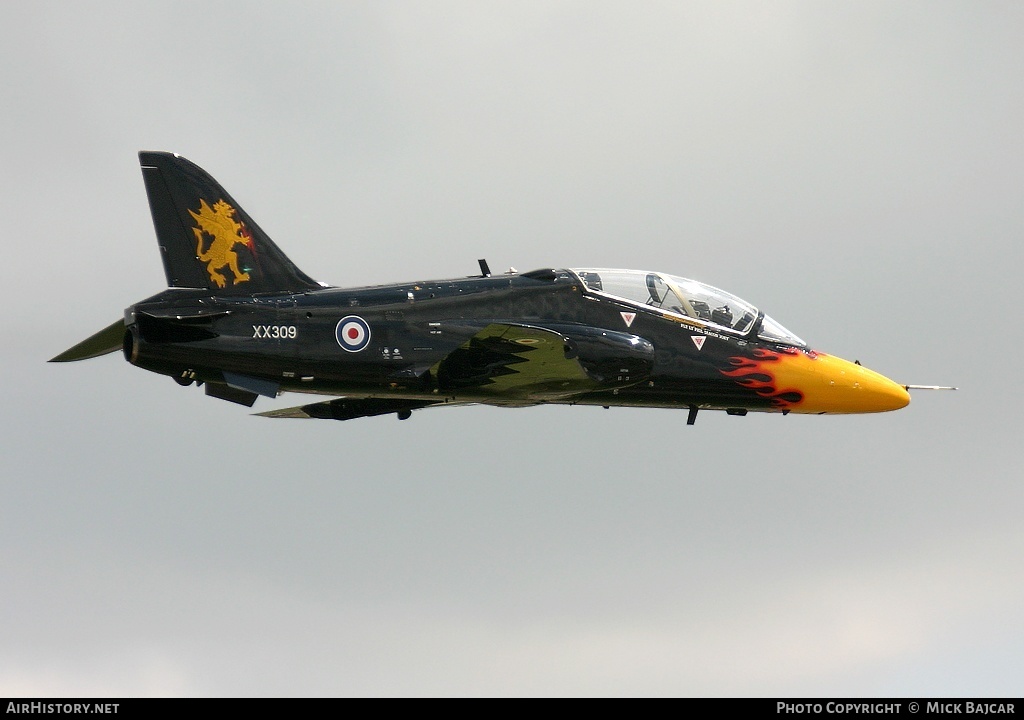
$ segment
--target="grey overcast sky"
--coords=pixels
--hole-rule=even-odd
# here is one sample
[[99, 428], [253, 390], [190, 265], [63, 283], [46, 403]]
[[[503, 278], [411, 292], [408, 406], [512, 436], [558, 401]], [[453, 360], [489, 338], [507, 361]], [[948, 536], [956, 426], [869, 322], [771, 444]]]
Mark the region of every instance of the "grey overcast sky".
[[[0, 195], [5, 303], [0, 398], [0, 695], [1020, 695], [1024, 652], [1024, 490], [1020, 444], [1021, 288], [1024, 168], [1024, 5], [1016, 1], [954, 2], [106, 2], [0, 3]], [[118, 355], [64, 366], [44, 363], [165, 286], [136, 155], [140, 149], [177, 151], [209, 170], [308, 274], [340, 286], [473, 274], [479, 256], [495, 267], [619, 266], [661, 270], [713, 283], [755, 303], [819, 349], [865, 363], [900, 382], [961, 385], [960, 393], [916, 394], [909, 408], [880, 416], [810, 417], [703, 413], [693, 428], [679, 411], [573, 408], [435, 410], [342, 423], [268, 420], [127, 365]], [[254, 409], [295, 404], [288, 396]]]

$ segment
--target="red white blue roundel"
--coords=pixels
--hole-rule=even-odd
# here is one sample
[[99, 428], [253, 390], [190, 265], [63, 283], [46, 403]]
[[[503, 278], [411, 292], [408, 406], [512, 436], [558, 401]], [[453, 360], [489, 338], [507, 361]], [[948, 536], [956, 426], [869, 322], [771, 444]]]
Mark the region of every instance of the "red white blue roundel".
[[371, 332], [368, 323], [360, 317], [352, 315], [341, 319], [336, 326], [336, 339], [340, 346], [348, 352], [359, 352], [366, 348], [371, 338]]

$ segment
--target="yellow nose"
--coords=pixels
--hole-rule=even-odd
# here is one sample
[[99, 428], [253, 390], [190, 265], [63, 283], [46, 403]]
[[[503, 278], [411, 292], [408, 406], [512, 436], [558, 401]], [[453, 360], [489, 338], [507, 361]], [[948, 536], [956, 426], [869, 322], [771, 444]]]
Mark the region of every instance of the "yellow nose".
[[905, 387], [876, 372], [857, 364], [829, 355], [819, 354], [814, 363], [805, 369], [806, 373], [798, 384], [805, 397], [794, 411], [808, 413], [862, 413], [881, 412], [899, 409], [909, 404], [911, 398]]

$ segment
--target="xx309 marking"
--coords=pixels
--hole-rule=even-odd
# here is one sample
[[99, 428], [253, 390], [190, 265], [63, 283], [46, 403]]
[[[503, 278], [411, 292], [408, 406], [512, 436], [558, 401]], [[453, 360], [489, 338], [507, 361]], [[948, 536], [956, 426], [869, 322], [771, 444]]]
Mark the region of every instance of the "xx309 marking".
[[297, 338], [297, 328], [292, 325], [253, 325], [253, 338], [292, 339]]

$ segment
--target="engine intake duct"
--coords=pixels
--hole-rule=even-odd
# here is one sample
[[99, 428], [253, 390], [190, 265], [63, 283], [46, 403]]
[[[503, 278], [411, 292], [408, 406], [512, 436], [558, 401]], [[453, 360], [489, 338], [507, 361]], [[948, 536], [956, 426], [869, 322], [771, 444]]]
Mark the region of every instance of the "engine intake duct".
[[618, 386], [625, 382], [639, 382], [649, 376], [653, 368], [655, 349], [651, 342], [639, 336], [590, 326], [554, 324], [545, 326], [568, 339], [567, 357], [576, 357], [591, 378], [600, 383], [609, 383]]

